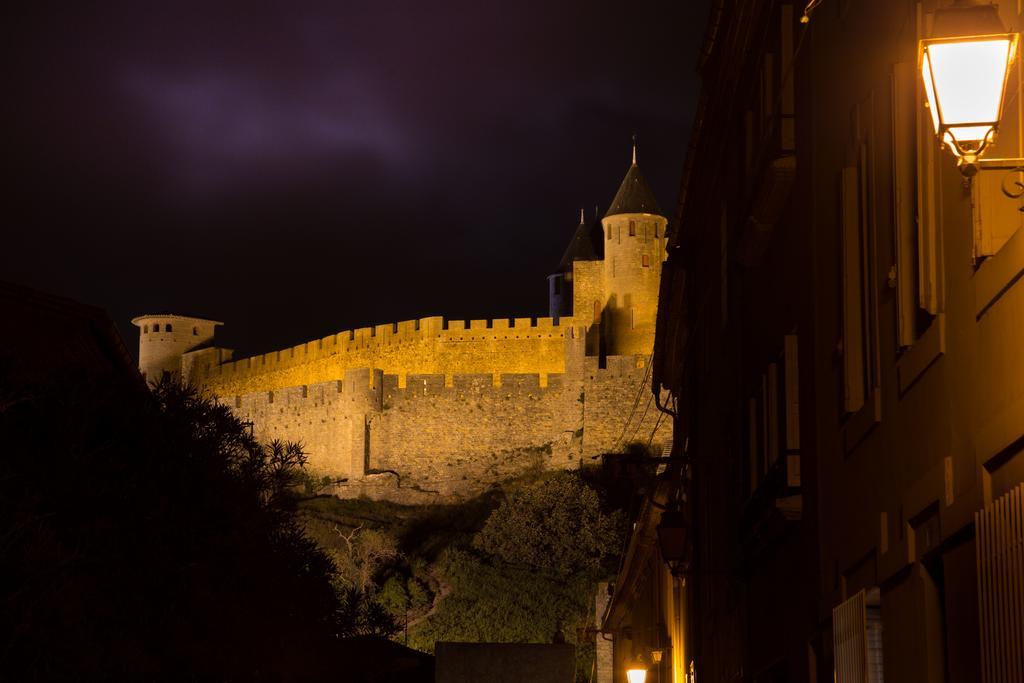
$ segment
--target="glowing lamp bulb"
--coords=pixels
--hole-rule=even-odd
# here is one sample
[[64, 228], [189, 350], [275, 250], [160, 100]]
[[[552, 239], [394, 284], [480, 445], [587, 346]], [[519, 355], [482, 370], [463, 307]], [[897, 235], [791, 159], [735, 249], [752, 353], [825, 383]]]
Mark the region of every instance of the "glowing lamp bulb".
[[629, 668], [626, 673], [628, 683], [645, 683], [647, 672], [647, 668]]
[[1006, 33], [993, 5], [979, 6], [961, 2], [949, 8], [936, 12], [934, 37], [920, 41], [920, 67], [929, 110], [936, 135], [956, 156], [976, 159], [994, 139], [1000, 121], [1008, 73], [1016, 55], [1018, 33]]

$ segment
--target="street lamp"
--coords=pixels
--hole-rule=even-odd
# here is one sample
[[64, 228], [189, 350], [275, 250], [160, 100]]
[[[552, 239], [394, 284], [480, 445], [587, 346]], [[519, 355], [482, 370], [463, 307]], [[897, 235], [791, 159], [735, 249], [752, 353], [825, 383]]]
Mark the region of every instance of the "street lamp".
[[639, 654], [633, 661], [629, 663], [626, 673], [628, 683], [645, 683], [648, 670], [647, 666]]
[[920, 41], [919, 63], [930, 113], [937, 138], [957, 157], [958, 167], [965, 176], [972, 176], [982, 169], [1012, 170], [1024, 164], [1024, 160], [1010, 159], [981, 161], [980, 157], [993, 142], [998, 131], [1010, 68], [1015, 58], [1019, 34], [1006, 32], [995, 5], [976, 5], [970, 0], [955, 0], [952, 6], [935, 11], [932, 36]]

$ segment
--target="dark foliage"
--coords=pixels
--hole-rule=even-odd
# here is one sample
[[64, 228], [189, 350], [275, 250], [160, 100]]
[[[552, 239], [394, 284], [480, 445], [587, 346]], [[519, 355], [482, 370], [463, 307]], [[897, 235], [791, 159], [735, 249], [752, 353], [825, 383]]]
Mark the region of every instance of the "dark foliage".
[[150, 396], [128, 380], [103, 382], [66, 378], [57, 387], [0, 391], [0, 610], [0, 677], [9, 680], [111, 679], [184, 680], [309, 680], [337, 667], [330, 656], [338, 634], [394, 630], [393, 622], [374, 622], [342, 605], [333, 589], [334, 565], [295, 522], [290, 492], [305, 458], [298, 446], [279, 443], [262, 446], [228, 410], [175, 385], [163, 384]]
[[615, 550], [620, 523], [616, 516], [604, 514], [598, 493], [575, 472], [560, 472], [548, 478], [513, 492], [491, 515], [472, 543], [475, 547], [509, 565], [518, 565], [564, 577], [578, 573], [597, 574]]
[[376, 635], [389, 637], [395, 635], [400, 629], [398, 624], [382, 603], [374, 599], [367, 591], [356, 586], [349, 586], [342, 589], [339, 593], [340, 604], [339, 619], [341, 626], [341, 635], [345, 637], [370, 636]]

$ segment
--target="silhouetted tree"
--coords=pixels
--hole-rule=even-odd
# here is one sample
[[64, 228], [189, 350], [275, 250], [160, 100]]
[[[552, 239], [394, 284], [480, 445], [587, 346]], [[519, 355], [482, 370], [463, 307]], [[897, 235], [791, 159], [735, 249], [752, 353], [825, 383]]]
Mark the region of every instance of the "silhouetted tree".
[[102, 380], [66, 376], [59, 384], [11, 389], [0, 379], [0, 577], [0, 677], [9, 680], [75, 679], [272, 680], [322, 678], [339, 667], [330, 654], [338, 636], [355, 633], [394, 633], [395, 623], [339, 598], [334, 587], [335, 565], [303, 532], [294, 519], [291, 492], [306, 458], [297, 444], [263, 444], [225, 407], [174, 384], [162, 383], [149, 395], [129, 378]]

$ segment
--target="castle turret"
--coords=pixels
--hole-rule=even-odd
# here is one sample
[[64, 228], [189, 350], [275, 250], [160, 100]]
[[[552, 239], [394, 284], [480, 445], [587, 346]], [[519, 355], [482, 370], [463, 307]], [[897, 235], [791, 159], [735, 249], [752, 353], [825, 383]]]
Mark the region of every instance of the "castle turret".
[[650, 354], [653, 347], [657, 304], [662, 262], [665, 257], [665, 231], [667, 222], [637, 164], [636, 146], [634, 141], [632, 163], [610, 207], [602, 220], [604, 232], [604, 287], [607, 298], [602, 323], [607, 355]]
[[580, 208], [580, 221], [555, 273], [548, 277], [549, 287], [549, 315], [553, 318], [574, 315], [574, 264], [580, 261], [593, 262], [600, 261], [603, 244], [600, 225], [587, 225], [584, 210]]
[[186, 353], [213, 345], [215, 327], [222, 322], [198, 318], [168, 314], [161, 315], [142, 315], [133, 319], [132, 323], [140, 329], [139, 358], [139, 369], [145, 379], [150, 382], [157, 382], [164, 378], [181, 379], [182, 365], [182, 358]]

